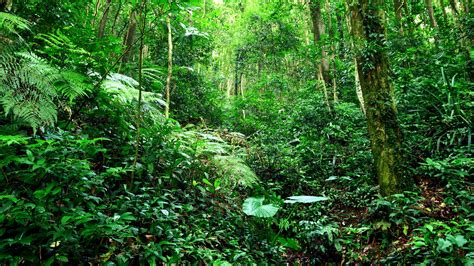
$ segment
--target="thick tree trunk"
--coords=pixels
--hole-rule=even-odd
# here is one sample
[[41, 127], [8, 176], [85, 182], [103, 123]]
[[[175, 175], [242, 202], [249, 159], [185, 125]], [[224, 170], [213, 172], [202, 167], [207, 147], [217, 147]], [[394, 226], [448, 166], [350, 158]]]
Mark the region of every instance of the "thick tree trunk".
[[426, 9], [430, 20], [430, 25], [431, 23], [432, 28], [437, 28], [437, 23], [436, 19], [434, 15], [434, 11], [433, 7], [432, 0], [424, 0], [425, 6]]
[[[355, 45], [359, 51], [356, 57], [357, 67], [358, 71], [367, 114], [367, 120], [368, 128], [378, 181], [382, 195], [390, 195], [401, 191], [402, 176], [401, 133], [397, 118], [397, 112], [394, 99], [392, 86], [389, 77], [389, 67], [388, 58], [384, 50], [385, 41], [384, 38], [385, 32], [381, 17], [383, 0], [360, 0], [353, 4], [351, 0], [347, 0], [351, 10], [351, 16], [352, 34], [355, 40]], [[363, 54], [360, 52], [364, 47], [365, 42], [376, 49], [371, 51], [371, 55]]]
[[133, 45], [135, 38], [135, 34], [137, 26], [136, 16], [136, 12], [132, 10], [130, 17], [130, 21], [128, 30], [126, 35], [124, 39], [124, 44], [126, 47], [127, 51], [122, 58], [122, 63], [127, 63], [130, 58], [131, 53], [132, 55], [131, 46]]

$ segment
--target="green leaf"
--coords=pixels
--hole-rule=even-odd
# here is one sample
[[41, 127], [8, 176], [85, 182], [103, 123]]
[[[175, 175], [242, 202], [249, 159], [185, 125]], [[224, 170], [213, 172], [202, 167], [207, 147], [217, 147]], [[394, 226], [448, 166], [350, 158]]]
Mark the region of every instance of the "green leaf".
[[0, 195], [0, 200], [4, 199], [8, 199], [16, 203], [17, 202], [19, 201], [17, 198], [12, 195]]
[[468, 242], [464, 237], [463, 235], [456, 235], [455, 237], [451, 235], [447, 235], [446, 238], [452, 243], [456, 244], [456, 246], [460, 247], [460, 248], [464, 246]]
[[329, 199], [327, 197], [315, 196], [307, 196], [303, 195], [301, 196], [294, 196], [288, 197], [288, 200], [285, 200], [285, 203], [293, 204], [296, 203], [312, 203], [316, 202], [325, 201]]
[[264, 198], [255, 198], [251, 197], [246, 199], [243, 204], [243, 209], [244, 213], [250, 216], [252, 216], [264, 218], [273, 217], [276, 213], [280, 209], [272, 204], [267, 204], [265, 205], [263, 204]]
[[438, 245], [437, 248], [438, 251], [447, 252], [445, 253], [450, 252], [452, 245], [453, 244], [449, 241], [442, 238], [439, 238], [437, 242]]

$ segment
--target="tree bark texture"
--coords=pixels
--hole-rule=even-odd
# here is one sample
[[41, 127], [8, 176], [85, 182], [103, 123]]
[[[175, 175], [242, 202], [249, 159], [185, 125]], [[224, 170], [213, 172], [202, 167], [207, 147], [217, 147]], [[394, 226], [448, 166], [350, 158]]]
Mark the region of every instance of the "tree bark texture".
[[132, 11], [130, 17], [130, 21], [127, 33], [124, 39], [124, 44], [128, 50], [128, 52], [123, 56], [122, 61], [123, 63], [127, 63], [129, 60], [132, 53], [131, 48], [134, 42], [136, 29], [137, 28], [136, 13], [135, 11]]
[[424, 0], [425, 6], [426, 9], [430, 20], [430, 23], [433, 28], [437, 28], [437, 23], [436, 19], [434, 15], [434, 11], [433, 7], [432, 0]]
[[108, 14], [110, 9], [111, 4], [111, 0], [107, 0], [107, 3], [104, 11], [100, 22], [99, 25], [98, 38], [103, 38], [108, 18]]
[[323, 44], [321, 44], [321, 39], [322, 35], [325, 35], [325, 27], [323, 19], [322, 20], [321, 5], [320, 0], [311, 0], [309, 4], [310, 6], [311, 17], [313, 28], [313, 32], [315, 45], [321, 47], [321, 70], [323, 79], [326, 84], [330, 84], [329, 67], [329, 63], [327, 59], [327, 52]]
[[[401, 140], [401, 133], [397, 118], [397, 113], [393, 93], [393, 89], [389, 77], [389, 64], [387, 55], [384, 49], [385, 42], [384, 35], [385, 31], [382, 18], [382, 10], [383, 0], [360, 0], [356, 1], [348, 0], [351, 13], [352, 34], [354, 38], [357, 53], [356, 57], [357, 67], [367, 115], [367, 122], [373, 156], [381, 194], [388, 195], [400, 192], [403, 178], [402, 171]], [[366, 47], [364, 43], [370, 47], [370, 51], [361, 52]]]

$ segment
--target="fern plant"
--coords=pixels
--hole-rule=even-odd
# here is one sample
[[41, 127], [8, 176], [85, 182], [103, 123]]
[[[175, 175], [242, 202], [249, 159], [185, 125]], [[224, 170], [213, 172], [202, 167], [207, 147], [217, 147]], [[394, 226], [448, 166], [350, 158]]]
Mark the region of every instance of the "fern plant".
[[3, 34], [18, 34], [17, 30], [25, 30], [29, 29], [29, 22], [26, 20], [20, 17], [8, 13], [0, 12], [0, 36], [1, 38], [3, 32]]
[[17, 123], [29, 125], [35, 130], [40, 127], [53, 125], [57, 119], [57, 108], [56, 101], [59, 96], [65, 96], [71, 101], [78, 96], [83, 95], [87, 92], [89, 88], [86, 84], [86, 77], [72, 71], [61, 71], [48, 63], [45, 59], [41, 58], [30, 52], [5, 52], [0, 57], [0, 104], [6, 116], [12, 116]]
[[[128, 76], [122, 74], [116, 73], [110, 73], [101, 85], [104, 90], [110, 94], [117, 100], [123, 103], [133, 103], [138, 101], [139, 93], [138, 86], [138, 82], [134, 79]], [[167, 104], [165, 102], [162, 98], [162, 94], [146, 91], [142, 91], [142, 111], [148, 111], [149, 114], [156, 118], [161, 117], [161, 108]]]

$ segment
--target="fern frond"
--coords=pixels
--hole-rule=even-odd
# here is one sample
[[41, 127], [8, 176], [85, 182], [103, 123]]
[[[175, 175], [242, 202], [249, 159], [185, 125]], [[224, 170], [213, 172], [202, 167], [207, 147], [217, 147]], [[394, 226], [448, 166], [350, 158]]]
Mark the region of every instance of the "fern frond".
[[[139, 91], [136, 87], [138, 86], [138, 82], [132, 78], [118, 73], [113, 73], [108, 76], [106, 80], [102, 83], [102, 87], [108, 92], [114, 95], [116, 98], [125, 103], [129, 103], [138, 101]], [[144, 110], [151, 110], [159, 112], [159, 107], [165, 106], [166, 102], [162, 98], [161, 94], [152, 92], [142, 91], [142, 96], [143, 106]]]
[[189, 130], [178, 131], [173, 134], [173, 140], [183, 144], [179, 147], [182, 149], [182, 154], [194, 154], [195, 157], [199, 158], [208, 165], [215, 169], [217, 175], [222, 181], [222, 186], [230, 190], [234, 189], [237, 186], [242, 186], [247, 187], [257, 183], [258, 182], [258, 178], [252, 169], [246, 165], [239, 151], [234, 151], [235, 146], [231, 145], [215, 134], [201, 132], [195, 129], [187, 129]]
[[241, 158], [234, 156], [231, 155], [227, 156], [213, 156], [213, 163], [216, 168], [218, 172], [221, 176], [223, 181], [223, 185], [229, 187], [234, 187], [237, 185], [241, 185], [247, 187], [254, 185], [258, 182], [258, 178], [252, 169], [248, 166], [245, 163]]
[[57, 88], [60, 93], [68, 98], [70, 102], [76, 98], [85, 95], [91, 91], [92, 87], [88, 77], [74, 71], [66, 70], [68, 71], [62, 71], [60, 75], [60, 79], [56, 83]]
[[6, 31], [7, 35], [8, 34], [12, 33], [17, 34], [17, 30], [28, 30], [29, 28], [29, 22], [26, 20], [20, 17], [8, 13], [0, 12], [0, 30], [2, 31]]

